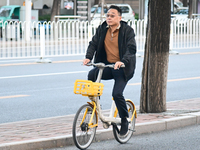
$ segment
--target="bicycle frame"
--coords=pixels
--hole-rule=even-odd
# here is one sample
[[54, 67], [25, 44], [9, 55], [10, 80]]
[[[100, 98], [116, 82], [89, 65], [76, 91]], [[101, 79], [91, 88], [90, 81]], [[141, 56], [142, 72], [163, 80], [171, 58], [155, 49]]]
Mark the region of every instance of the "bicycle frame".
[[[135, 130], [135, 121], [137, 117], [135, 106], [131, 100], [127, 99], [126, 100], [126, 104], [128, 111], [129, 116], [127, 119], [129, 123], [128, 124], [128, 130], [126, 134], [125, 135], [121, 133], [121, 129], [119, 129], [121, 126], [121, 119], [118, 114], [119, 114], [114, 99], [112, 102], [111, 108], [109, 114], [110, 115], [104, 115], [101, 108], [100, 102], [100, 98], [99, 98], [103, 93], [104, 84], [100, 83], [104, 68], [107, 67], [114, 68], [114, 64], [104, 65], [106, 64], [101, 63], [97, 63], [95, 64], [91, 63], [87, 65], [91, 65], [95, 66], [99, 68], [99, 71], [96, 82], [95, 82], [88, 80], [83, 80], [77, 79], [74, 84], [74, 93], [76, 94], [80, 94], [83, 96], [87, 96], [91, 101], [86, 104], [81, 106], [77, 112], [74, 118], [72, 131], [73, 139], [74, 142], [77, 148], [81, 149], [85, 149], [89, 147], [93, 140], [95, 136], [98, 125], [98, 119], [99, 117], [101, 121], [104, 129], [108, 129], [112, 124], [113, 130], [113, 134], [116, 140], [121, 144], [127, 143], [127, 142], [131, 137], [133, 133]], [[120, 67], [125, 67], [124, 65]]]
[[[103, 123], [107, 123], [108, 127], [109, 125], [110, 127], [111, 123], [121, 124], [121, 118], [117, 117], [118, 111], [116, 106], [114, 100], [113, 100], [109, 115], [109, 117], [104, 116], [102, 113], [101, 107], [100, 106], [99, 97], [89, 97], [92, 102], [86, 102], [89, 104], [93, 107], [93, 109], [89, 124], [88, 123], [89, 128], [97, 127], [98, 126], [98, 122], [97, 120], [97, 124], [93, 124], [92, 122], [94, 115], [98, 116], [98, 114], [100, 119]], [[99, 66], [103, 64], [99, 64], [98, 69], [99, 67], [99, 71], [96, 82], [100, 83], [104, 68], [105, 68], [105, 64], [104, 66]], [[130, 102], [133, 106], [134, 107], [134, 111], [132, 115], [132, 117], [130, 120], [128, 117], [128, 121], [131, 122], [133, 119], [135, 115], [135, 118], [137, 118], [137, 114], [136, 111], [135, 106], [131, 100], [127, 100], [125, 101], [130, 101]], [[84, 114], [84, 116], [82, 120], [81, 124], [83, 123], [88, 110], [87, 108]], [[128, 111], [130, 111], [129, 109]], [[96, 118], [98, 118], [97, 116]], [[108, 66], [109, 68], [109, 65]], [[113, 65], [112, 66], [113, 68]]]
[[[98, 126], [98, 122], [97, 120], [97, 124], [92, 124], [92, 121], [95, 114], [98, 116], [98, 114], [100, 119], [103, 123], [107, 123], [110, 127], [111, 123], [113, 123], [120, 124], [121, 122], [121, 118], [117, 118], [118, 111], [117, 109], [114, 100], [113, 102], [110, 110], [109, 117], [104, 116], [101, 109], [99, 102], [98, 101], [100, 100], [95, 101], [97, 102], [91, 101], [93, 102], [86, 102], [89, 104], [93, 107], [93, 111], [91, 116], [89, 124], [88, 123], [89, 128], [92, 128]], [[131, 102], [133, 106], [134, 107], [134, 111], [132, 115], [132, 117], [130, 120], [128, 117], [128, 121], [131, 122], [133, 119], [135, 115], [135, 118], [137, 118], [137, 114], [136, 111], [135, 106], [132, 102], [133, 101], [127, 100], [125, 100]], [[82, 121], [83, 122], [85, 118], [87, 111], [86, 109], [86, 111]], [[130, 111], [129, 109], [128, 111]], [[96, 118], [98, 118], [97, 116]]]

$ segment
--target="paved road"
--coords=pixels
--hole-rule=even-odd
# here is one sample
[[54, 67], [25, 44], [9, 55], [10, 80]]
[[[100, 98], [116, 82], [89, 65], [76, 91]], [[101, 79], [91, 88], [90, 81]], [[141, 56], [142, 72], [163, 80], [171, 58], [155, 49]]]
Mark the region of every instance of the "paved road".
[[[87, 101], [88, 98], [73, 94], [73, 87], [75, 79], [86, 79], [87, 73], [92, 67], [84, 67], [80, 64], [84, 56], [72, 56], [74, 57], [52, 58], [53, 63], [47, 64], [35, 64], [33, 59], [29, 60], [0, 60], [0, 107], [1, 105], [0, 114], [0, 123], [11, 122], [40, 118], [68, 115], [69, 114], [75, 114], [79, 107]], [[173, 101], [200, 97], [200, 58], [199, 60], [200, 53], [197, 49], [189, 51], [182, 50], [183, 55], [170, 55], [167, 91], [167, 101]], [[131, 79], [124, 93], [125, 97], [132, 99], [135, 104], [139, 106], [140, 90], [141, 74], [143, 61], [143, 57], [137, 57], [137, 66], [135, 75], [133, 79]], [[104, 93], [102, 97], [102, 104], [103, 109], [107, 109], [110, 107], [111, 103], [109, 99], [111, 99], [111, 90], [113, 81], [104, 81], [105, 86]], [[197, 52], [195, 53], [185, 53], [187, 52]], [[71, 60], [77, 60], [75, 62]]]
[[[194, 125], [196, 126], [191, 126], [183, 128], [166, 131], [161, 132], [157, 133], [146, 134], [135, 136], [134, 136], [129, 140], [127, 144], [120, 144], [115, 140], [111, 140], [103, 141], [95, 143], [92, 143], [88, 150], [117, 150], [115, 149], [124, 150], [200, 150], [200, 145], [199, 147], [200, 139], [200, 125]], [[78, 149], [74, 146], [70, 146], [68, 147], [52, 149], [47, 149], [50, 150], [76, 150]]]

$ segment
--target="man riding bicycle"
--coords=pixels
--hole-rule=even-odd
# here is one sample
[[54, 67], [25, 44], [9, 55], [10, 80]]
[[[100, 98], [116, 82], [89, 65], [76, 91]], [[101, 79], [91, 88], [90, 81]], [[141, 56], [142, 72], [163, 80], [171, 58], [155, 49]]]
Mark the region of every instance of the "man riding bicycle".
[[[111, 5], [108, 10], [106, 17], [106, 21], [101, 24], [98, 28], [95, 34], [89, 44], [83, 64], [85, 65], [90, 62], [94, 58], [94, 63], [102, 62], [106, 64], [114, 64], [114, 68], [105, 68], [102, 77], [103, 80], [115, 79], [112, 95], [114, 99], [116, 105], [119, 112], [119, 115], [121, 119], [121, 124], [120, 135], [125, 135], [128, 130], [128, 124], [127, 117], [129, 117], [127, 108], [125, 100], [123, 94], [123, 92], [127, 83], [133, 76], [135, 68], [136, 60], [136, 49], [135, 34], [133, 29], [125, 22], [121, 21], [122, 17], [122, 10], [117, 6]], [[88, 80], [95, 82], [98, 74], [99, 69], [96, 67], [89, 71]], [[125, 65], [125, 68], [119, 68], [123, 65]]]

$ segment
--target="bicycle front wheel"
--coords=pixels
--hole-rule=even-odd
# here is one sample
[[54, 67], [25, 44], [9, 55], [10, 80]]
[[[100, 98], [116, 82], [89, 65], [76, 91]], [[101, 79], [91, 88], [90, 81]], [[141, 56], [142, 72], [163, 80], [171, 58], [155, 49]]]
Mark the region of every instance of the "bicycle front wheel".
[[[129, 129], [126, 135], [122, 136], [117, 132], [116, 128], [113, 127], [113, 133], [115, 138], [119, 143], [123, 144], [127, 142], [131, 137], [135, 128], [135, 115], [133, 119], [129, 124]], [[131, 102], [127, 101], [126, 102], [126, 103], [129, 115], [129, 118], [133, 118], [132, 117], [134, 111], [134, 107]], [[118, 125], [118, 128], [122, 127], [120, 126], [122, 125]]]
[[[96, 130], [97, 127], [93, 127], [91, 128], [90, 129], [89, 124], [91, 117], [93, 109], [89, 104], [86, 104], [81, 107], [80, 108], [77, 112], [74, 119], [73, 126], [73, 139], [76, 146], [80, 149], [85, 149], [90, 146], [95, 136]], [[95, 114], [92, 121], [93, 125], [97, 123], [97, 118]]]

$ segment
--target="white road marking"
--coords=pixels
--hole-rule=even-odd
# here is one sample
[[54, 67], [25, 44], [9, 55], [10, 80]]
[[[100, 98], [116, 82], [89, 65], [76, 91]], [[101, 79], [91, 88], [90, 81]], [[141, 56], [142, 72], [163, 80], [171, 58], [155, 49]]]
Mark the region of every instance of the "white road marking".
[[[192, 77], [190, 78], [185, 78], [175, 79], [171, 79], [167, 80], [167, 82], [171, 82], [182, 81], [191, 80], [200, 79], [200, 77]], [[141, 85], [141, 83], [130, 83], [127, 85]]]
[[72, 72], [65, 72], [55, 73], [41, 74], [26, 75], [16, 76], [12, 76], [0, 77], [0, 79], [10, 79], [19, 78], [32, 77], [47, 76], [57, 75], [72, 74], [81, 73], [85, 73], [88, 71], [76, 71]]
[[4, 99], [13, 98], [26, 97], [31, 95], [12, 95], [10, 96], [4, 96], [0, 97], [0, 99]]
[[33, 61], [37, 61], [37, 59], [20, 59], [16, 60], [17, 59], [13, 60], [6, 60], [0, 61], [0, 63], [4, 62], [2, 63], [9, 62], [20, 62]]

